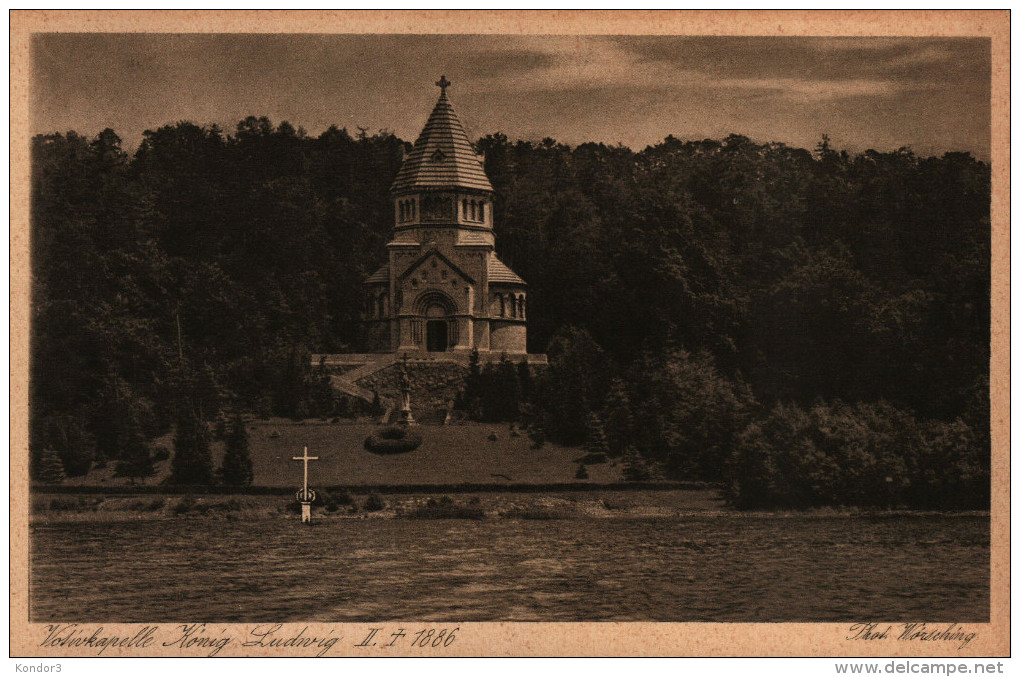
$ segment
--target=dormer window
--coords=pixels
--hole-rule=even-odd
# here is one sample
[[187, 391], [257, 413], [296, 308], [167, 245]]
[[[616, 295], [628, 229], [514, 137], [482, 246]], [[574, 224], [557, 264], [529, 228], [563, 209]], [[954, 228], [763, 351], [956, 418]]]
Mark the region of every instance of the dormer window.
[[443, 162], [446, 158], [446, 156], [441, 149], [436, 149], [430, 157], [432, 162]]

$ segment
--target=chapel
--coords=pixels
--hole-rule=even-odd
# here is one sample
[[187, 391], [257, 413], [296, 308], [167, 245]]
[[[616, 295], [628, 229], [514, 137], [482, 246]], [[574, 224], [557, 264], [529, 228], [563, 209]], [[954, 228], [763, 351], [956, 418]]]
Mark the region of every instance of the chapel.
[[363, 314], [369, 351], [379, 353], [490, 353], [526, 356], [527, 284], [498, 258], [495, 250], [493, 188], [485, 172], [483, 160], [472, 145], [446, 94], [451, 83], [443, 75], [437, 83], [441, 95], [411, 151], [406, 157], [390, 189], [394, 221], [392, 239], [386, 246], [387, 262], [365, 281], [367, 302]]

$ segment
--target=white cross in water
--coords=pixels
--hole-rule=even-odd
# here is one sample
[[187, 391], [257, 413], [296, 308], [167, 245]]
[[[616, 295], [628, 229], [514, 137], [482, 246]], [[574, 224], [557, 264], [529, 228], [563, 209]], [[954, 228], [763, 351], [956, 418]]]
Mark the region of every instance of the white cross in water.
[[300, 460], [304, 462], [304, 481], [303, 488], [305, 497], [308, 497], [308, 461], [313, 460], [319, 460], [319, 457], [313, 457], [309, 456], [307, 447], [304, 447], [303, 456], [301, 457], [293, 457], [293, 460]]

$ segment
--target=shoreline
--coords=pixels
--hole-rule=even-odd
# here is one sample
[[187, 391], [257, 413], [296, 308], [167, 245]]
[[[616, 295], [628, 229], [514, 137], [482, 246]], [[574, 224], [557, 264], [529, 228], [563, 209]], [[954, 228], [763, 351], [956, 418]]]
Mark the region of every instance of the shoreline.
[[[725, 505], [717, 490], [659, 490], [631, 491], [495, 492], [461, 493], [451, 497], [443, 492], [424, 492], [394, 495], [329, 494], [322, 503], [313, 506], [313, 521], [320, 524], [347, 520], [392, 519], [423, 520], [448, 519], [483, 521], [514, 519], [525, 520], [673, 519], [679, 521], [690, 519], [858, 518], [877, 519], [930, 516], [953, 517], [990, 517], [990, 511], [931, 511], [845, 507], [802, 510], [740, 511]], [[207, 495], [149, 494], [135, 496], [60, 493], [32, 495], [29, 522], [31, 526], [66, 523], [198, 520], [205, 521], [293, 521], [300, 525], [297, 502], [278, 495]]]

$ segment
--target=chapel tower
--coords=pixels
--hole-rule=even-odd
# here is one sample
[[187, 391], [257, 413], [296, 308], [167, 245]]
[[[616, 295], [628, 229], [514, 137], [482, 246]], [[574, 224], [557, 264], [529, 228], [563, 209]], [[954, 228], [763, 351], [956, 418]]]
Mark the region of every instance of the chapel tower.
[[481, 353], [526, 354], [526, 283], [496, 257], [493, 227], [493, 189], [486, 175], [482, 158], [476, 153], [451, 105], [446, 92], [451, 83], [443, 75], [437, 83], [442, 93], [411, 152], [407, 155], [390, 190], [393, 201], [394, 226], [392, 239], [387, 245], [388, 262], [365, 281], [368, 302], [364, 311], [369, 348], [372, 352], [431, 353], [447, 352], [464, 353], [476, 349]]

